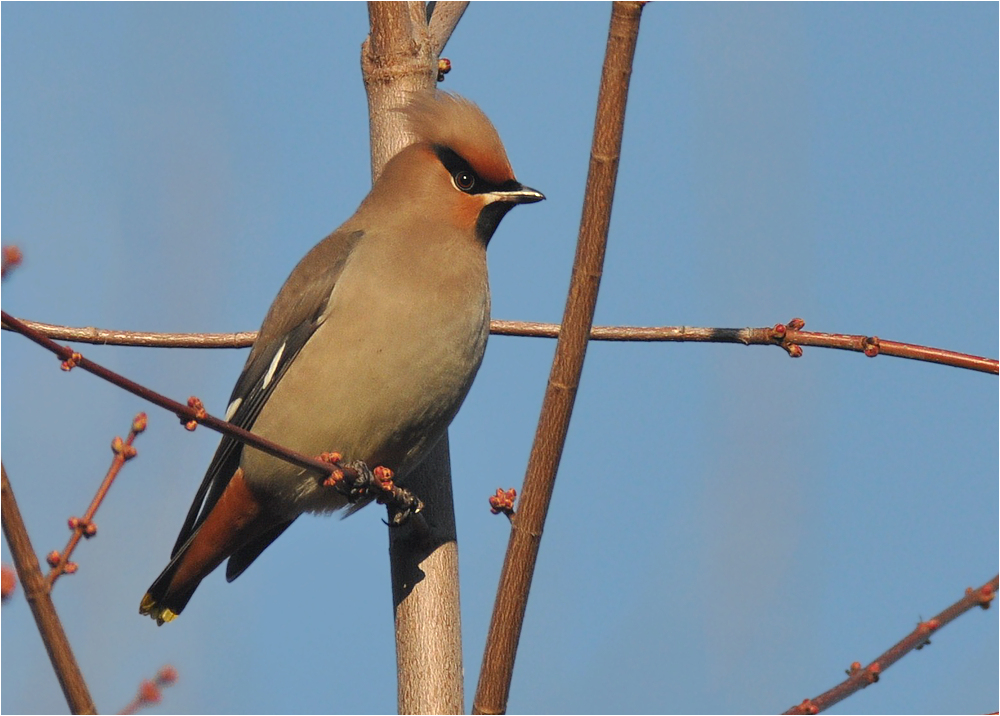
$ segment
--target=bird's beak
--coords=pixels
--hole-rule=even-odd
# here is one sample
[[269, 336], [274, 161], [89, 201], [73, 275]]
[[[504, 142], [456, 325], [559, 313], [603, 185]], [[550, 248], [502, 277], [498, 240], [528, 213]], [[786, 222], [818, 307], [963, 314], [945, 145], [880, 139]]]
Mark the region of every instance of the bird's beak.
[[518, 184], [517, 186], [509, 189], [491, 192], [489, 194], [494, 201], [504, 202], [514, 204], [526, 204], [539, 202], [546, 198], [542, 193], [532, 188]]

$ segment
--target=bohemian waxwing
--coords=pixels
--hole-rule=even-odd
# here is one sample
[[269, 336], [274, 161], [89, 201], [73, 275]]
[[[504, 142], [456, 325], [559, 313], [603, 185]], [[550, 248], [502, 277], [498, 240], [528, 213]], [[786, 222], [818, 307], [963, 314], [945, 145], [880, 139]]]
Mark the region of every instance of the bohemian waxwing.
[[[231, 397], [226, 417], [232, 423], [310, 457], [328, 451], [340, 452], [346, 461], [390, 468], [402, 482], [445, 432], [467, 394], [482, 360], [489, 330], [490, 300], [486, 260], [486, 246], [504, 215], [516, 204], [538, 202], [545, 196], [517, 182], [496, 129], [476, 105], [452, 94], [434, 91], [415, 94], [403, 110], [415, 141], [392, 158], [354, 215], [310, 251], [293, 270], [269, 309]], [[142, 599], [140, 612], [161, 624], [179, 615], [203, 578], [228, 557], [227, 581], [237, 578], [302, 512], [330, 512], [346, 504], [338, 490], [323, 487], [315, 474], [224, 436], [192, 504], [166, 567]]]

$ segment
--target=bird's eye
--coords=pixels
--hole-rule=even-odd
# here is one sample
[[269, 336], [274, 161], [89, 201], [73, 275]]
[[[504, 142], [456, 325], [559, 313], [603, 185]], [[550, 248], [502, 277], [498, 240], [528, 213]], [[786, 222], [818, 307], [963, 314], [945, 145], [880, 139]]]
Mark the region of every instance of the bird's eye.
[[467, 170], [459, 170], [453, 175], [454, 182], [457, 188], [464, 192], [467, 192], [471, 190], [475, 184], [476, 177], [473, 173]]

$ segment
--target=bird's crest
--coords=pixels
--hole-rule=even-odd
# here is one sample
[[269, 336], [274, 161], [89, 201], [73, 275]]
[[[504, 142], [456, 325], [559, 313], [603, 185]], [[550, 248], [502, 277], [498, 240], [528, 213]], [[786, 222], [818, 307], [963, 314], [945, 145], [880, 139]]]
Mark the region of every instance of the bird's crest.
[[478, 174], [491, 183], [501, 184], [514, 178], [514, 174], [497, 131], [483, 112], [472, 102], [457, 95], [440, 91], [427, 91], [412, 94], [408, 102], [401, 110], [407, 117], [409, 130], [418, 141], [446, 147], [461, 156]]

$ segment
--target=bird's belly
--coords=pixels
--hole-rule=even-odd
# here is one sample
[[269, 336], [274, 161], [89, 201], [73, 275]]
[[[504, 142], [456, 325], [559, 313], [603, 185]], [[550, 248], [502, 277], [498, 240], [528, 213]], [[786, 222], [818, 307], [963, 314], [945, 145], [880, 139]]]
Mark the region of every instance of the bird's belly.
[[[481, 361], [488, 332], [488, 298], [472, 310], [437, 312], [438, 322], [428, 326], [426, 307], [416, 306], [391, 317], [369, 316], [367, 322], [333, 315], [321, 325], [296, 358], [319, 368], [309, 371], [290, 371], [281, 379], [253, 427], [252, 431], [305, 455], [315, 456], [323, 452], [339, 452], [345, 461], [362, 460], [371, 468], [381, 465], [390, 468], [402, 480], [445, 431], [464, 399]], [[247, 447], [240, 462], [250, 488], [266, 494], [291, 517], [305, 511], [328, 511], [342, 507], [345, 500], [336, 490], [322, 487], [316, 474]], [[319, 355], [319, 346], [325, 346], [326, 355]]]

